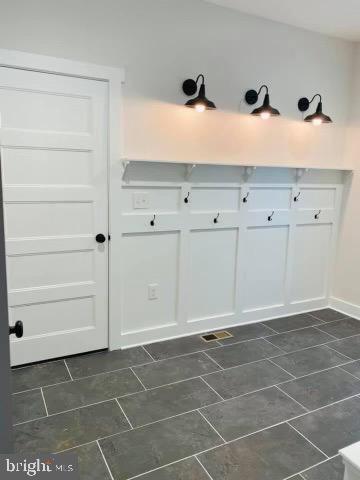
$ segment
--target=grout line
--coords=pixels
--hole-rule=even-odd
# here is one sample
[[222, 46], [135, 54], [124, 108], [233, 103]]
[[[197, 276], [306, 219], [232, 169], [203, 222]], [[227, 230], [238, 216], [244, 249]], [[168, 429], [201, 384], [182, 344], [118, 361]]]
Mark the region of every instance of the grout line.
[[310, 440], [303, 434], [297, 429], [291, 425], [287, 422], [286, 422], [289, 427], [291, 428], [301, 436], [310, 444], [317, 450], [327, 458], [325, 459], [329, 459], [329, 456], [327, 455], [318, 447]]
[[269, 359], [271, 358], [267, 359], [270, 363], [274, 365], [274, 366], [279, 368], [289, 375], [294, 379], [298, 378], [281, 366], [277, 364], [271, 359]]
[[222, 395], [215, 390], [203, 377], [198, 377], [217, 395], [219, 397], [220, 397], [223, 402], [225, 399]]
[[[355, 375], [349, 372], [343, 368], [342, 367], [342, 366], [337, 367], [345, 373], [352, 376], [355, 379], [359, 381], [360, 380], [359, 377], [358, 377]], [[359, 393], [360, 395], [360, 392]]]
[[144, 389], [146, 391], [147, 389], [139, 377], [134, 370], [133, 367], [130, 367], [130, 369], [134, 375], [140, 383], [141, 385]]
[[208, 477], [210, 479], [208, 480], [213, 480], [213, 479], [210, 474], [206, 468], [201, 462], [199, 458], [198, 458], [196, 454], [194, 457], [199, 464], [202, 469]]
[[335, 349], [331, 347], [327, 344], [326, 347], [332, 351], [352, 361], [353, 362], [357, 361], [348, 356], [335, 350]]
[[141, 347], [145, 352], [153, 361], [154, 362], [158, 361], [156, 360], [155, 359], [148, 350], [147, 351], [144, 345], [141, 345]]
[[276, 390], [277, 389], [291, 400], [297, 404], [302, 408], [304, 409], [306, 413], [310, 413], [310, 410], [294, 398], [278, 386], [275, 386]]
[[223, 437], [210, 422], [204, 415], [199, 408], [197, 411], [201, 416], [208, 424], [212, 429], [220, 438], [223, 442], [223, 444], [225, 444], [227, 443], [225, 439]]
[[317, 463], [309, 467], [307, 467], [299, 472], [283, 479], [284, 480], [291, 480], [297, 476], [298, 475], [303, 479], [305, 480], [305, 478], [303, 475], [303, 474], [312, 469], [322, 465], [340, 455], [338, 454], [335, 455], [330, 457], [328, 457], [320, 462]]
[[129, 424], [131, 428], [131, 429], [135, 429], [134, 428], [132, 424], [124, 410], [119, 401], [117, 397], [116, 399], [115, 399], [119, 407]]
[[[287, 353], [285, 350], [278, 346], [274, 344], [269, 340], [267, 339], [271, 337], [266, 337], [268, 338], [264, 338], [262, 339], [274, 348], [276, 348], [280, 351], [281, 355], [283, 355]], [[274, 358], [272, 357], [274, 356], [270, 357], [270, 358]], [[277, 356], [279, 356], [278, 354]]]
[[69, 368], [65, 359], [64, 358], [64, 362], [68, 372], [71, 380], [73, 381], [74, 380], [72, 376]]
[[224, 367], [223, 367], [215, 360], [208, 354], [207, 353], [206, 351], [202, 352], [205, 354], [208, 359], [214, 363], [222, 370], [224, 370]]
[[[340, 340], [337, 337], [320, 328], [319, 329], [320, 325], [316, 325], [318, 326], [314, 326], [315, 329], [331, 337], [335, 340]], [[324, 326], [326, 325], [322, 325], [320, 326]]]
[[263, 326], [265, 326], [265, 327], [273, 332], [275, 333], [273, 334], [277, 334], [280, 332], [278, 332], [273, 328], [266, 324], [268, 323], [264, 322], [263, 323], [259, 323]]
[[103, 452], [101, 448], [100, 444], [98, 440], [96, 440], [97, 445], [99, 449], [105, 464], [109, 473], [111, 480], [114, 480], [114, 478], [111, 471], [107, 461]]
[[45, 400], [44, 393], [43, 394], [43, 390], [44, 389], [40, 388], [41, 393], [45, 408], [47, 418], [49, 415], [47, 407]]

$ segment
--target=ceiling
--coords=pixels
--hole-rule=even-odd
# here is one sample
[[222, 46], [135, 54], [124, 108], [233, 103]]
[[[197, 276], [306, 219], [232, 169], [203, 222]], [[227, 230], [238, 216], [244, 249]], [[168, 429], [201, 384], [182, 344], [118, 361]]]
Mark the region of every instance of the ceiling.
[[328, 35], [342, 38], [353, 41], [360, 41], [360, 0], [205, 0], [222, 6], [233, 8], [245, 13], [254, 15]]

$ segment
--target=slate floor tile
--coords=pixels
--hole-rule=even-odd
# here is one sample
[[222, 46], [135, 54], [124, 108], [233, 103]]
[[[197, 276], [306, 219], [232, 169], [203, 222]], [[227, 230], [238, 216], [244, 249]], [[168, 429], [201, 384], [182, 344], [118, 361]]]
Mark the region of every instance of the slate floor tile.
[[342, 460], [340, 456], [336, 457], [310, 469], [302, 473], [303, 480], [344, 480], [344, 465]]
[[223, 400], [199, 378], [189, 380], [143, 392], [119, 399], [121, 405], [134, 428], [156, 421], [160, 420], [205, 406]]
[[204, 376], [205, 381], [224, 398], [230, 398], [264, 388], [292, 379], [292, 377], [281, 369], [266, 360], [235, 367]]
[[360, 334], [360, 321], [353, 318], [348, 318], [336, 321], [317, 327], [327, 333], [339, 339], [356, 335]]
[[219, 343], [225, 345], [239, 342], [268, 336], [273, 334], [274, 332], [269, 328], [265, 325], [261, 323], [252, 324], [239, 326], [227, 329], [225, 330], [233, 335], [233, 337], [227, 339], [219, 340]]
[[348, 316], [342, 313], [335, 310], [329, 308], [325, 308], [325, 309], [318, 310], [310, 312], [309, 313], [313, 316], [325, 322], [331, 322], [335, 320], [337, 320], [348, 317]]
[[287, 424], [282, 424], [207, 452], [199, 455], [199, 459], [210, 474], [213, 480], [281, 480], [324, 460], [324, 456], [300, 435]]
[[102, 440], [100, 444], [108, 464], [114, 477], [118, 480], [124, 480], [168, 464], [221, 444], [221, 439], [198, 412], [192, 412], [159, 422]]
[[327, 455], [332, 456], [336, 455], [340, 449], [352, 444], [360, 440], [360, 398], [352, 398], [310, 413], [290, 422], [296, 429], [304, 435]]
[[41, 417], [46, 416], [46, 412], [44, 403], [40, 389], [37, 389], [22, 393], [14, 394], [11, 399], [13, 411], [13, 422], [14, 424], [27, 421], [36, 419]]
[[350, 358], [354, 360], [360, 359], [360, 335], [354, 337], [333, 342], [329, 344], [329, 347]]
[[33, 389], [47, 385], [51, 385], [70, 380], [69, 374], [63, 360], [46, 363], [43, 363], [26, 367], [12, 369], [12, 383], [13, 393]]
[[206, 353], [224, 368], [227, 368], [248, 363], [259, 360], [279, 355], [283, 352], [263, 339], [258, 339], [236, 344], [212, 349]]
[[146, 388], [152, 388], [188, 379], [216, 371], [220, 369], [215, 363], [202, 353], [193, 354], [166, 360], [147, 365], [136, 367], [133, 369], [137, 376], [139, 377]]
[[201, 335], [194, 335], [196, 336], [191, 336], [179, 338], [171, 340], [159, 342], [147, 345], [144, 347], [150, 354], [155, 360], [160, 360], [170, 358], [176, 356], [188, 354], [206, 350], [212, 346], [211, 343], [207, 343], [199, 337]]
[[80, 480], [111, 480], [111, 478], [97, 443], [92, 443], [69, 450], [66, 453], [76, 454], [78, 458], [78, 464], [80, 476]]
[[209, 477], [196, 459], [192, 457], [193, 458], [186, 459], [171, 465], [140, 476], [137, 480], [209, 480]]
[[275, 335], [267, 338], [267, 340], [284, 351], [288, 353], [298, 350], [326, 343], [326, 342], [330, 342], [335, 339], [327, 334], [313, 327], [309, 327], [303, 329], [281, 334]]
[[293, 330], [312, 326], [324, 323], [320, 320], [315, 318], [308, 314], [304, 313], [275, 319], [265, 322], [264, 324], [279, 333], [282, 333]]
[[360, 393], [360, 380], [355, 379], [353, 376], [338, 368], [332, 369], [317, 373], [301, 378], [284, 383], [279, 387], [297, 401], [310, 410], [314, 410], [321, 407], [325, 406], [343, 399]]
[[229, 441], [286, 420], [301, 414], [307, 411], [276, 388], [269, 388], [264, 390], [233, 399], [201, 409], [201, 412], [225, 440]]
[[45, 387], [43, 391], [49, 414], [58, 413], [62, 411], [68, 410], [112, 399], [127, 394], [138, 392], [144, 389], [139, 381], [130, 369], [125, 369], [109, 373], [101, 374], [49, 387]]
[[342, 367], [342, 368], [351, 374], [360, 379], [360, 361], [356, 361], [343, 366]]
[[124, 350], [107, 351], [74, 357], [65, 360], [73, 378], [76, 379], [100, 373], [104, 373], [143, 364], [152, 362], [151, 358], [142, 347], [137, 347]]
[[298, 377], [322, 370], [340, 365], [350, 361], [348, 358], [325, 346], [318, 346], [273, 358], [272, 361], [293, 375]]
[[90, 442], [98, 438], [117, 433], [126, 430], [130, 428], [128, 423], [115, 400], [51, 416], [20, 425], [14, 426], [15, 444], [15, 452], [57, 452]]

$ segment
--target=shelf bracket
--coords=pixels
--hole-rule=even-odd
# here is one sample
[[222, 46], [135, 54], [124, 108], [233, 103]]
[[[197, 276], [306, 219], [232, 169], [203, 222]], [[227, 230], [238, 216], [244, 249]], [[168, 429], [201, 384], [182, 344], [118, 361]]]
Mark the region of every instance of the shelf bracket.
[[297, 168], [296, 167], [295, 172], [296, 181], [299, 181], [303, 176], [303, 175], [309, 171], [309, 168]]
[[190, 164], [192, 165], [187, 165], [186, 168], [186, 180], [188, 181], [190, 178], [194, 169], [196, 168], [196, 164]]
[[248, 181], [255, 171], [257, 167], [255, 166], [248, 166], [244, 167], [244, 177], [245, 181]]
[[126, 174], [127, 169], [130, 163], [130, 161], [129, 160], [126, 160], [122, 161], [122, 177], [123, 181]]

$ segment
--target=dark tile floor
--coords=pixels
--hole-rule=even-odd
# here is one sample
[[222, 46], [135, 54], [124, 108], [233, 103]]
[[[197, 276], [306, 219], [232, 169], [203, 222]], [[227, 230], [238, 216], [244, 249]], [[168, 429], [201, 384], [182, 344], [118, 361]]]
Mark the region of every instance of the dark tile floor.
[[338, 453], [339, 449], [360, 440], [360, 322], [333, 310], [324, 310], [228, 329], [234, 336], [229, 339], [207, 344], [197, 336], [168, 341], [122, 351], [96, 353], [13, 369], [13, 411], [16, 449], [20, 452], [74, 452], [78, 455], [82, 480], [127, 480], [135, 477], [144, 480], [343, 480], [343, 466]]

